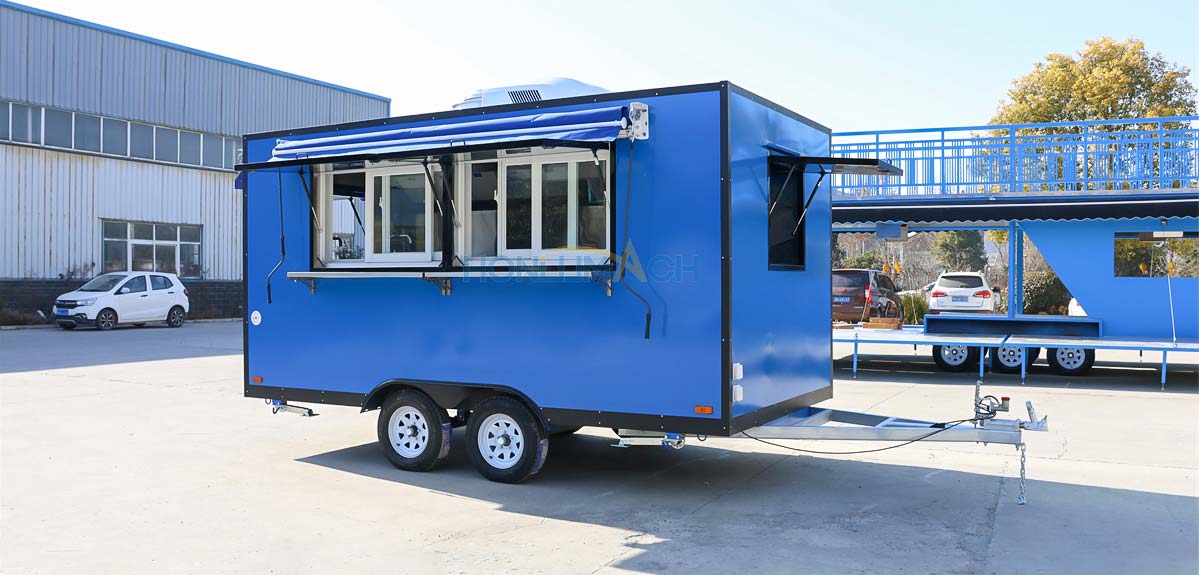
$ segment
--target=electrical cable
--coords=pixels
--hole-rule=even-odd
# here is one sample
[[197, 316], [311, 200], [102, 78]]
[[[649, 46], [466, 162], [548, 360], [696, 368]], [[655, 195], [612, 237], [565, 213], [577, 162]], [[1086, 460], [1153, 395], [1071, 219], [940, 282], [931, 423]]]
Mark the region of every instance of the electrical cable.
[[865, 454], [884, 451], [901, 447], [923, 440], [964, 423], [986, 420], [994, 418], [994, 413], [987, 417], [980, 417], [932, 424], [937, 428], [927, 434], [898, 444], [885, 447], [865, 450], [847, 451], [823, 451], [802, 449], [779, 444], [752, 436], [742, 431], [741, 435], [765, 444], [784, 449], [811, 454], [830, 455], [844, 455]]

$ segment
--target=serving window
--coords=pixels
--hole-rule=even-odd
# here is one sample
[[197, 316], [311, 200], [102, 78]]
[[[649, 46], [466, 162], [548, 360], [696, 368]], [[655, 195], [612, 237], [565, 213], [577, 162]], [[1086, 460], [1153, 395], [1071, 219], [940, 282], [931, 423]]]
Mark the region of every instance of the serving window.
[[[458, 154], [451, 158], [320, 165], [315, 181], [318, 210], [314, 230], [314, 267], [434, 267], [450, 261], [450, 267], [493, 267], [602, 265], [610, 262], [611, 206], [609, 152], [561, 148], [519, 148]], [[453, 253], [443, 253], [443, 242], [452, 239]], [[445, 226], [453, 228], [450, 234], [442, 233]]]

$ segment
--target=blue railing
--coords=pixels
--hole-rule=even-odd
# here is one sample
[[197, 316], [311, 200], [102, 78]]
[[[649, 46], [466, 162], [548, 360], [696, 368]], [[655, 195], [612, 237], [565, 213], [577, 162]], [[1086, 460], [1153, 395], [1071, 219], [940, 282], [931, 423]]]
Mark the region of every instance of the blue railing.
[[903, 176], [890, 178], [858, 175], [837, 175], [832, 182], [835, 199], [952, 195], [980, 195], [1022, 193], [1105, 192], [1190, 189], [1199, 188], [1199, 116], [1106, 121], [997, 125], [833, 133], [833, 156], [884, 159], [903, 169]]

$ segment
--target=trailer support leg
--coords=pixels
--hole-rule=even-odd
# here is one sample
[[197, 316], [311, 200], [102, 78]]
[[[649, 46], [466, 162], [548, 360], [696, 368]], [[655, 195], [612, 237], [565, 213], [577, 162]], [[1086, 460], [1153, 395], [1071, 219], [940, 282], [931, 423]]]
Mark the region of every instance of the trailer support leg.
[[859, 341], [856, 334], [853, 345], [853, 357], [852, 368], [853, 378], [856, 379], [858, 370], [858, 359]]
[[987, 358], [986, 349], [987, 348], [979, 346], [980, 353], [979, 360], [979, 379], [982, 379], [984, 376]]
[[1161, 388], [1164, 392], [1166, 382], [1167, 372], [1167, 351], [1163, 349], [1162, 353], [1161, 376]]
[[1023, 348], [1023, 351], [1021, 359], [1021, 385], [1025, 384], [1029, 359], [1030, 348]]

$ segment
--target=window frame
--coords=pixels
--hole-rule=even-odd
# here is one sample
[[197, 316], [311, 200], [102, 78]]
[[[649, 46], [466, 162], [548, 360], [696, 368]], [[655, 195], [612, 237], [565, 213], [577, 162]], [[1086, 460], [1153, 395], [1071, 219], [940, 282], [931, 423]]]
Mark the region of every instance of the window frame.
[[[470, 206], [468, 182], [473, 164], [496, 163], [498, 192], [496, 232], [497, 236], [497, 256], [477, 256], [462, 253], [472, 242], [471, 218], [464, 218], [462, 240], [455, 243], [463, 247], [458, 254], [467, 265], [497, 266], [526, 264], [540, 266], [557, 261], [563, 266], [586, 265], [601, 265], [610, 259], [612, 236], [612, 163], [610, 150], [580, 150], [575, 148], [555, 149], [533, 148], [530, 153], [504, 154], [509, 150], [500, 150], [497, 158], [460, 161], [455, 180], [455, 199], [457, 206]], [[594, 162], [597, 157], [604, 165], [605, 197], [604, 214], [605, 219], [604, 248], [577, 248], [578, 222], [578, 164], [584, 162]], [[567, 164], [567, 219], [568, 235], [566, 247], [543, 248], [543, 165], [562, 163]], [[511, 249], [507, 247], [508, 210], [509, 206], [507, 170], [510, 166], [530, 165], [532, 174], [530, 222], [531, 236], [529, 248]], [[565, 263], [567, 257], [576, 261]]]
[[[421, 165], [414, 166], [399, 166], [371, 169], [367, 169], [366, 194], [365, 242], [364, 261], [368, 263], [401, 264], [417, 264], [428, 265], [434, 262], [433, 243], [433, 214], [434, 210], [432, 188]], [[424, 211], [425, 246], [422, 252], [374, 253], [375, 202], [375, 178], [387, 178], [398, 175], [419, 175], [425, 192]], [[382, 192], [389, 192], [385, 180]], [[384, 197], [390, 204], [390, 194], [385, 193]], [[382, 209], [386, 214], [388, 207], [386, 203]]]

